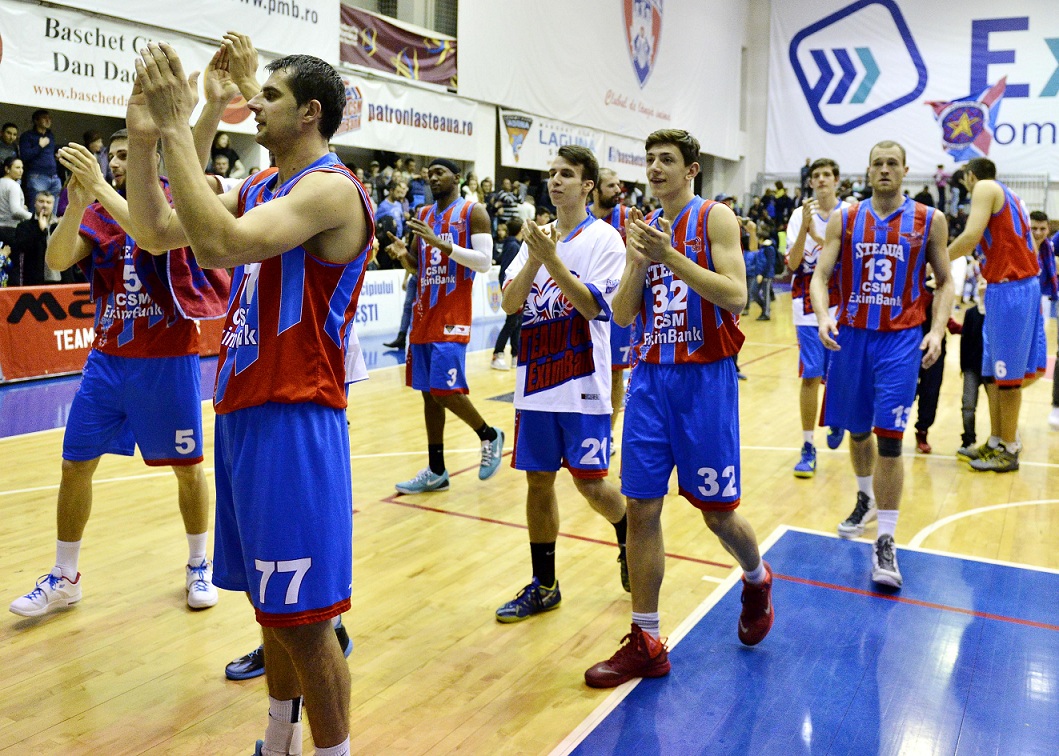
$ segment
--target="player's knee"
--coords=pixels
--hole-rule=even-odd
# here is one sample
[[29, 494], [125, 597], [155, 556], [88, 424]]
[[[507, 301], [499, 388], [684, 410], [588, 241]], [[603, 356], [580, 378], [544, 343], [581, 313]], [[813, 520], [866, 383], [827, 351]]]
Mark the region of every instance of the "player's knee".
[[63, 459], [61, 467], [63, 477], [69, 479], [87, 478], [91, 479], [101, 459], [97, 458], [90, 460], [71, 460]]
[[1012, 384], [998, 385], [998, 389], [1001, 391], [1009, 391], [1023, 388], [1021, 382], [1019, 384]]
[[900, 438], [894, 438], [880, 435], [877, 441], [878, 449], [878, 453], [880, 457], [896, 458], [901, 456], [902, 450], [902, 443]]
[[991, 376], [983, 376], [981, 379], [981, 383], [986, 386], [991, 385], [996, 383], [995, 378]]
[[871, 435], [871, 432], [855, 433], [850, 432], [851, 439], [855, 442], [861, 443], [869, 439]]

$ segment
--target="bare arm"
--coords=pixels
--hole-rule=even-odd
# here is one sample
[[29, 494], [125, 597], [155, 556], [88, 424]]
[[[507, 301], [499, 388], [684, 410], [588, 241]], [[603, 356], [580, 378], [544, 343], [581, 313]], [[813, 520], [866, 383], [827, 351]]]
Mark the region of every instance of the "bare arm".
[[85, 209], [92, 203], [92, 194], [81, 185], [76, 175], [67, 184], [69, 204], [65, 213], [49, 239], [45, 255], [45, 263], [54, 270], [65, 270], [86, 257], [91, 253], [91, 244], [78, 232]]
[[932, 311], [932, 326], [930, 332], [924, 336], [920, 347], [923, 352], [922, 367], [928, 368], [935, 363], [941, 354], [941, 349], [948, 321], [951, 314], [955, 294], [946, 247], [948, 236], [947, 219], [943, 213], [935, 211], [927, 247], [927, 260], [933, 271], [936, 286]]
[[992, 181], [981, 181], [976, 184], [972, 193], [970, 212], [963, 231], [948, 247], [949, 260], [953, 260], [973, 252], [986, 229], [990, 218], [995, 209], [996, 202], [998, 198], [1002, 201], [1003, 192], [999, 185]]
[[824, 242], [810, 284], [810, 293], [813, 309], [817, 317], [819, 336], [825, 347], [837, 351], [839, 346], [833, 337], [838, 333], [837, 324], [831, 316], [829, 306], [829, 283], [840, 253], [841, 241], [841, 213], [835, 213], [830, 219], [826, 229]]
[[239, 91], [228, 70], [227, 51], [223, 44], [215, 53], [204, 73], [203, 80], [205, 103], [198, 119], [193, 128], [194, 141], [200, 165], [205, 169], [210, 161], [213, 140], [225, 109], [230, 101]]

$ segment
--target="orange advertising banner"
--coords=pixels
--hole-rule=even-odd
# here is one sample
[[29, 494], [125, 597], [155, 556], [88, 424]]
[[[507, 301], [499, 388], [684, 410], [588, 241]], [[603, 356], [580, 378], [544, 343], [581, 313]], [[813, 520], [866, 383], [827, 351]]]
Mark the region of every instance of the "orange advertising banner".
[[[80, 372], [87, 358], [94, 336], [93, 324], [95, 310], [87, 284], [0, 288], [0, 381], [5, 382]], [[218, 354], [224, 320], [200, 321], [200, 354], [207, 357]]]

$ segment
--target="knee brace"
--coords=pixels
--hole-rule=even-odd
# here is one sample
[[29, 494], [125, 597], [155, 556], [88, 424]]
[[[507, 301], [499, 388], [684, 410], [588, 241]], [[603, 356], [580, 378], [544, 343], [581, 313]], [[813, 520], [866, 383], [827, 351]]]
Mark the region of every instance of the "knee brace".
[[894, 438], [883, 436], [879, 436], [877, 440], [878, 451], [879, 457], [888, 457], [893, 458], [900, 457], [902, 452], [902, 442], [900, 438]]
[[851, 431], [850, 435], [851, 439], [856, 442], [862, 442], [866, 440], [871, 436], [871, 432], [857, 433], [852, 433]]
[[998, 390], [1003, 391], [1007, 391], [1017, 389], [1022, 389], [1021, 383], [1020, 385], [997, 385]]

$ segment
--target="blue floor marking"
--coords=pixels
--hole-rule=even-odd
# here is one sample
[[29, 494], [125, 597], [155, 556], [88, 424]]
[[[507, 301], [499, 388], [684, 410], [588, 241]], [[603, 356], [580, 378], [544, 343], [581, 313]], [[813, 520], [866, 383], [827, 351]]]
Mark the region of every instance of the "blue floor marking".
[[672, 671], [667, 678], [641, 681], [572, 751], [579, 754], [725, 754], [1056, 753], [1059, 712], [1059, 574], [904, 549], [897, 551], [906, 587], [890, 598], [870, 594], [870, 544], [787, 530], [765, 555], [778, 576], [773, 587], [777, 618], [771, 634], [757, 647], [744, 648], [736, 638], [740, 586], [734, 585], [671, 650]]

